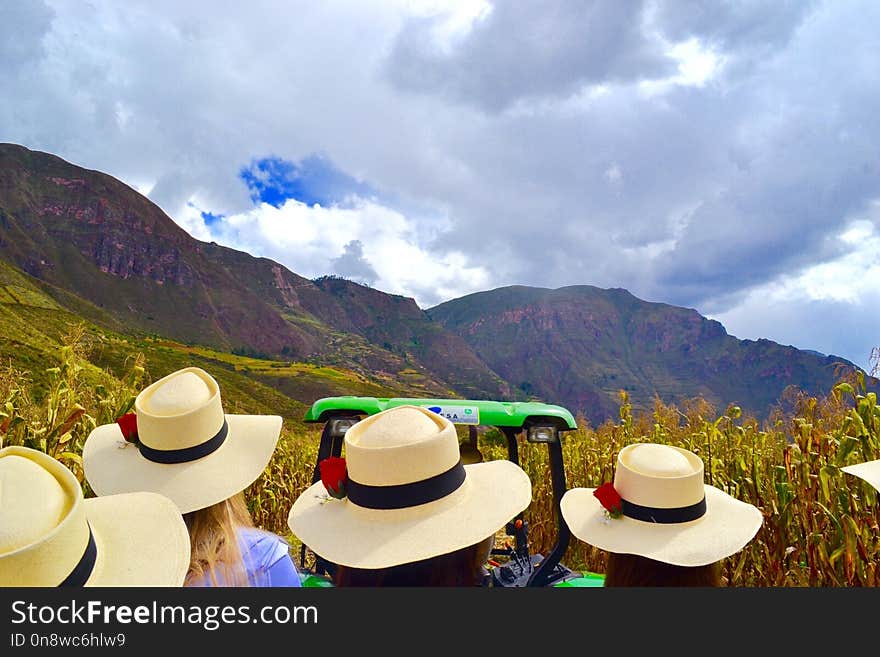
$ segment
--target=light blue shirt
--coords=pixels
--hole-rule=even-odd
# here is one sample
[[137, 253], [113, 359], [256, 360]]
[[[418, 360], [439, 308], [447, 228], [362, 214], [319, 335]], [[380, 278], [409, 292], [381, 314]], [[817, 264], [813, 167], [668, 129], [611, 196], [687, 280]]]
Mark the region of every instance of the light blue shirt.
[[[289, 552], [289, 545], [277, 534], [254, 528], [240, 528], [239, 533], [239, 542], [250, 585], [254, 587], [301, 587], [301, 579]], [[206, 574], [201, 582], [188, 584], [197, 587], [210, 587], [214, 585], [210, 575]], [[222, 574], [218, 573], [218, 586], [225, 586], [222, 579]]]

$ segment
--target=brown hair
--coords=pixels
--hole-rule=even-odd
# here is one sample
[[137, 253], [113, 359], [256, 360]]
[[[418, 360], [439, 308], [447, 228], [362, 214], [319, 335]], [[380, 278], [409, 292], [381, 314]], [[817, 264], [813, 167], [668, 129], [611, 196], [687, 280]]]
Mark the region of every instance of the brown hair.
[[721, 586], [721, 576], [720, 561], [703, 566], [689, 567], [673, 565], [632, 554], [608, 553], [604, 586], [641, 586], [714, 587]]
[[418, 586], [478, 586], [482, 584], [485, 574], [484, 565], [494, 540], [494, 535], [478, 543], [449, 553], [426, 559], [380, 569], [367, 569], [348, 567], [339, 565], [334, 576], [334, 585], [338, 587], [395, 587]]
[[185, 586], [203, 581], [207, 574], [214, 586], [247, 586], [249, 582], [237, 536], [237, 529], [241, 527], [252, 527], [253, 523], [242, 492], [221, 502], [183, 515], [184, 520], [190, 533], [191, 551], [190, 567], [185, 582]]

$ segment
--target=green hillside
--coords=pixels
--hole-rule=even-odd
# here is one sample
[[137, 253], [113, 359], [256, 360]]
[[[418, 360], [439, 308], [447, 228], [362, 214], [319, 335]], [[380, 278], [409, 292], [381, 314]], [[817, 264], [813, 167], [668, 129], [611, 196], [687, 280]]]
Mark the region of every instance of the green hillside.
[[6, 263], [0, 263], [0, 364], [26, 372], [39, 390], [48, 384], [47, 369], [58, 366], [62, 347], [78, 334], [77, 345], [96, 385], [123, 376], [131, 366], [132, 358], [139, 354], [144, 356], [145, 379], [148, 383], [182, 367], [199, 366], [213, 374], [220, 384], [227, 412], [279, 414], [295, 424], [300, 424], [307, 406], [322, 396], [343, 395], [393, 396], [397, 394], [424, 395], [424, 386], [419, 377], [406, 373], [395, 376], [365, 376], [350, 370], [302, 362], [262, 359], [228, 353], [160, 338], [128, 335], [101, 327], [62, 307], [42, 289], [41, 283]]

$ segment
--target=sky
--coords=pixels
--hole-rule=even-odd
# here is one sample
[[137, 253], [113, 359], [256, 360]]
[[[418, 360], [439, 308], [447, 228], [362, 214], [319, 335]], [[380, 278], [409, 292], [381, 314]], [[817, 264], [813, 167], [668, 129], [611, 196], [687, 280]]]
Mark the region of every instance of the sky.
[[872, 347], [880, 345], [880, 79], [880, 2], [797, 0], [733, 1], [449, 0], [249, 1], [107, 0], [4, 0], [0, 5], [0, 140], [54, 153], [75, 164], [109, 173], [146, 195], [193, 236], [270, 258], [309, 278], [337, 274], [387, 292], [413, 297], [425, 310], [448, 299], [508, 285], [622, 287], [642, 299], [694, 308], [740, 338], [764, 338], [849, 359], [867, 370]]

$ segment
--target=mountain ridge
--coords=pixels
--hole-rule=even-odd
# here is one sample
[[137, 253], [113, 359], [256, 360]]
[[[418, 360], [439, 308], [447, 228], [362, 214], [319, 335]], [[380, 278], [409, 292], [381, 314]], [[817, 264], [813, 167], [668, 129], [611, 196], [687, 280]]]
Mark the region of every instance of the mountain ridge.
[[[341, 368], [408, 395], [541, 400], [564, 405], [597, 423], [617, 415], [619, 390], [626, 390], [636, 407], [649, 409], [655, 396], [673, 404], [699, 395], [718, 405], [735, 403], [761, 417], [791, 384], [812, 392], [827, 392], [835, 381], [834, 364], [856, 367], [847, 360], [781, 345], [769, 340], [745, 341], [729, 335], [723, 325], [691, 308], [641, 300], [625, 289], [575, 285], [555, 289], [515, 285], [477, 292], [423, 310], [411, 297], [389, 294], [334, 275], [310, 280], [272, 260], [192, 237], [146, 197], [106, 173], [80, 168], [58, 157], [16, 145], [0, 144], [0, 259], [35, 279], [59, 305], [101, 326], [143, 337], [156, 336], [244, 356]], [[322, 382], [300, 390], [293, 378], [271, 377], [273, 385], [298, 398], [323, 392]]]
[[[838, 364], [855, 368], [851, 362], [832, 356], [818, 356], [765, 339], [753, 341], [731, 337], [720, 322], [701, 316], [696, 310], [641, 300], [622, 288], [607, 290], [593, 286], [569, 286], [557, 289], [509, 286], [495, 290], [476, 293], [430, 307], [428, 315], [464, 338], [480, 358], [514, 386], [539, 397], [556, 399], [586, 413], [589, 418], [601, 420], [616, 415], [619, 391], [624, 389], [640, 410], [649, 410], [655, 396], [666, 402], [700, 396], [717, 405], [736, 404], [755, 415], [764, 418], [787, 386], [794, 385], [809, 392], [827, 392], [836, 381]], [[554, 370], [566, 372], [565, 378], [553, 376]]]
[[[408, 380], [416, 376], [424, 381], [426, 394], [441, 395], [464, 394], [495, 396], [505, 393], [505, 386], [462, 343], [462, 354], [452, 354], [453, 365], [460, 357], [463, 369], [475, 371], [484, 388], [468, 380], [452, 385], [434, 374], [424, 359], [439, 358], [431, 349], [418, 355], [405, 344], [392, 344], [393, 350], [370, 342], [363, 331], [351, 331], [349, 315], [336, 297], [276, 262], [191, 237], [157, 206], [130, 187], [105, 174], [77, 167], [56, 156], [14, 145], [0, 144], [0, 257], [38, 279], [87, 301], [132, 331], [145, 335], [158, 334], [227, 351], [288, 357], [353, 368], [364, 373], [377, 370], [393, 378], [404, 371]], [[427, 333], [443, 332], [424, 318], [424, 325], [412, 330]], [[352, 290], [360, 296], [372, 294], [365, 288]], [[446, 357], [438, 368], [449, 370]], [[450, 334], [445, 340], [459, 340]]]

